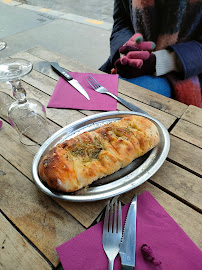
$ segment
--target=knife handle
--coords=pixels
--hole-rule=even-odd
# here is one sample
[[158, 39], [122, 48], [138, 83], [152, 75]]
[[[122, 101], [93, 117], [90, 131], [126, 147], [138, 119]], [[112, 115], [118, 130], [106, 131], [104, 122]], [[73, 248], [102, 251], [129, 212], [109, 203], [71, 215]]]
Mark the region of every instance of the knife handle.
[[67, 81], [74, 79], [70, 76], [72, 75], [70, 75], [65, 71], [64, 70], [61, 72], [61, 76], [65, 78], [67, 80], [69, 80]]
[[73, 79], [71, 75], [69, 74], [62, 68], [58, 65], [57, 67], [53, 66], [52, 66], [58, 74], [62, 76], [64, 79], [68, 80], [68, 81]]
[[135, 268], [132, 266], [122, 265], [121, 268], [121, 270], [133, 270]]

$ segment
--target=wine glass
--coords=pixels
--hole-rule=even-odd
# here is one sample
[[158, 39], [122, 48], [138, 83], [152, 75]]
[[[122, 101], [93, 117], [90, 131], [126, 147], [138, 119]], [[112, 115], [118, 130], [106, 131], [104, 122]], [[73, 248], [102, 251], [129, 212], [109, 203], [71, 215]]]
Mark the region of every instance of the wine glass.
[[[1, 117], [8, 121], [8, 110], [11, 105], [14, 101], [14, 99], [9, 94], [2, 91], [0, 91], [0, 117]], [[3, 91], [7, 90], [8, 87], [9, 86], [3, 83], [0, 83], [0, 89], [5, 90]]]
[[[0, 116], [7, 120], [8, 120], [8, 110], [10, 106], [14, 101], [14, 100], [9, 94], [2, 91], [0, 91]], [[0, 82], [0, 89], [3, 90], [7, 90], [8, 86], [11, 90], [11, 87], [9, 87], [9, 83], [4, 82]], [[7, 43], [3, 41], [0, 41], [0, 51], [1, 51], [6, 48], [7, 44]]]
[[0, 41], [0, 51], [4, 49], [5, 49], [6, 45], [7, 46], [6, 42], [2, 41]]
[[21, 83], [21, 78], [28, 74], [32, 71], [33, 65], [29, 61], [22, 59], [15, 58], [17, 59], [4, 59], [0, 61], [0, 81], [4, 82], [8, 82], [11, 86], [15, 100], [9, 107], [8, 112], [8, 119], [10, 123], [17, 131], [19, 135], [20, 142], [26, 145], [30, 145], [41, 144], [49, 137], [49, 131], [46, 116], [46, 111], [44, 106], [40, 102], [35, 99], [26, 97], [26, 92], [24, 88]]
[[[4, 118], [7, 118], [8, 110], [9, 107], [13, 101], [12, 97], [9, 95], [1, 91], [0, 92], [0, 116]], [[0, 51], [2, 51], [7, 46], [6, 42], [1, 42], [0, 40]], [[0, 87], [1, 90], [2, 88], [3, 90], [4, 86], [1, 82]]]

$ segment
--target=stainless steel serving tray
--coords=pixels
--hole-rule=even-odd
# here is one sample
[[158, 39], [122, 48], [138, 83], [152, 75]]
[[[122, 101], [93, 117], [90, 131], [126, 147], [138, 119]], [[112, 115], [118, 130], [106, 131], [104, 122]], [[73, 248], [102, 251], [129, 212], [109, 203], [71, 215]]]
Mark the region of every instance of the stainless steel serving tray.
[[[34, 158], [32, 166], [32, 172], [33, 178], [36, 184], [42, 191], [50, 196], [67, 201], [81, 202], [88, 201], [94, 201], [108, 198], [128, 191], [140, 185], [149, 179], [161, 166], [165, 160], [168, 154], [170, 146], [170, 138], [167, 129], [156, 119], [150, 116], [135, 112], [115, 111], [111, 112], [106, 112], [86, 117], [63, 128], [50, 137], [39, 149]], [[143, 156], [135, 160], [129, 165], [127, 167], [123, 168], [111, 175], [100, 179], [94, 182], [89, 186], [72, 193], [60, 193], [51, 189], [40, 180], [38, 173], [38, 166], [40, 161], [49, 150], [57, 144], [62, 142], [86, 131], [90, 131], [109, 123], [120, 120], [122, 118], [127, 115], [138, 115], [143, 116], [149, 119], [157, 126], [160, 136], [159, 144], [153, 149]]]

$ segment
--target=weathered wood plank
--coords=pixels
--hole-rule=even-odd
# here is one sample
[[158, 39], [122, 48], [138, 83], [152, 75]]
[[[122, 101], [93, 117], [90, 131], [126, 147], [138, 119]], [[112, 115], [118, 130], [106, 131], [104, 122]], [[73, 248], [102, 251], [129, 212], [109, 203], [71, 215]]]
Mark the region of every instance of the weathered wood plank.
[[[0, 142], [1, 140], [0, 149], [0, 153], [4, 159], [5, 159], [16, 168], [21, 172], [29, 179], [33, 182], [32, 175], [32, 162], [35, 155], [39, 148], [39, 147], [26, 147], [19, 143], [16, 135], [15, 137], [15, 132], [13, 132], [13, 129], [8, 123], [4, 122], [3, 123], [0, 134]], [[84, 226], [87, 228], [91, 225], [106, 205], [105, 200], [93, 203], [77, 203], [65, 202], [61, 200], [56, 200], [59, 205], [61, 206], [73, 216]], [[41, 196], [47, 196], [41, 192]], [[16, 185], [16, 191], [18, 188]]]
[[[133, 99], [127, 96], [123, 96], [121, 93], [119, 96], [130, 102], [138, 107], [139, 107], [147, 112], [152, 116], [160, 121], [164, 124], [166, 128], [168, 128], [173, 124], [176, 119], [176, 117], [154, 108]], [[42, 84], [39, 79], [37, 81], [38, 73], [39, 72], [33, 71], [33, 76], [37, 76], [31, 81], [32, 85], [35, 84], [34, 87], [41, 87], [39, 89], [50, 95], [54, 88], [51, 89], [51, 88], [46, 85], [43, 86], [43, 82]], [[57, 112], [56, 111], [60, 114], [67, 114], [67, 112], [70, 114], [71, 120], [75, 118], [72, 118], [73, 111], [79, 118], [76, 120], [80, 119], [80, 115], [79, 115], [78, 111], [70, 109], [65, 109], [61, 110], [56, 108], [47, 108], [47, 115], [48, 117], [48, 112], [52, 111], [54, 116], [59, 115], [55, 113]], [[78, 110], [84, 114], [89, 115], [93, 115], [97, 113], [100, 113], [102, 111], [90, 111]], [[119, 103], [117, 103], [117, 109], [120, 111], [129, 111], [126, 107]], [[26, 88], [29, 89], [33, 87], [27, 84], [26, 83]], [[35, 96], [36, 94], [35, 88], [33, 88], [33, 91], [31, 90]], [[26, 82], [29, 82], [29, 76], [27, 76]], [[46, 104], [48, 103], [50, 98], [47, 97]], [[52, 80], [49, 77], [48, 81]]]
[[[175, 194], [195, 207], [201, 209], [202, 203], [200, 193], [201, 195], [201, 187], [202, 183], [200, 178], [192, 174], [169, 162], [165, 161], [163, 165], [155, 175], [151, 179], [158, 184], [169, 191]], [[26, 175], [30, 179], [32, 179], [31, 168], [32, 161], [35, 153], [30, 152], [29, 148], [26, 148], [13, 139], [15, 138], [13, 131], [13, 128], [6, 123], [2, 127], [0, 137], [2, 144], [2, 148], [0, 144], [0, 151], [3, 156], [12, 164]], [[80, 203], [75, 203], [59, 201], [57, 202], [63, 207], [82, 223], [85, 227], [89, 227], [94, 220], [97, 216], [101, 212], [105, 205], [104, 201], [93, 203], [93, 211], [88, 211], [91, 209], [92, 205], [88, 203], [84, 204]], [[5, 149], [4, 145], [8, 145]], [[35, 151], [39, 150], [37, 148]], [[186, 180], [184, 183], [184, 178]]]
[[201, 127], [202, 127], [202, 109], [192, 105], [190, 105], [186, 110], [184, 113], [181, 118], [188, 121]]
[[[201, 232], [201, 215], [187, 205], [190, 205], [201, 211], [201, 177], [202, 173], [201, 148], [201, 138], [200, 129], [202, 122], [201, 110], [193, 106], [189, 106], [167, 98], [119, 79], [119, 96], [127, 100], [146, 111], [161, 122], [168, 128], [172, 125], [177, 118], [181, 118], [177, 126], [173, 128], [171, 136], [171, 148], [167, 160], [150, 181], [145, 183], [132, 191], [121, 196], [124, 203], [128, 202], [136, 192], [141, 193], [147, 189], [151, 193], [197, 245], [202, 249], [202, 244], [200, 240]], [[0, 134], [0, 165], [0, 176], [2, 187], [1, 209], [5, 214], [34, 245], [56, 266], [59, 260], [55, 250], [56, 246], [61, 244], [91, 225], [106, 205], [106, 200], [90, 203], [73, 203], [52, 199], [42, 192], [32, 183], [31, 166], [34, 155], [38, 149], [37, 147], [31, 149], [20, 145], [13, 129], [8, 123], [4, 122]], [[46, 107], [59, 77], [50, 67], [49, 61], [57, 61], [63, 67], [71, 71], [101, 73], [82, 64], [56, 54], [39, 47], [12, 56], [30, 60], [34, 65], [33, 71], [22, 79], [28, 96], [41, 101]], [[52, 132], [83, 117], [99, 112], [91, 111], [47, 108], [47, 115]], [[118, 103], [118, 110], [128, 110]], [[190, 134], [194, 124], [195, 135]]]
[[1, 194], [0, 205], [3, 212], [19, 229], [55, 266], [60, 262], [55, 249], [56, 247], [85, 230], [83, 226], [51, 199], [40, 192], [35, 185], [1, 157], [0, 158], [1, 169], [3, 173], [0, 175], [1, 183]]
[[50, 59], [48, 61], [34, 55], [29, 53], [26, 51], [23, 52], [19, 52], [11, 56], [11, 58], [22, 58], [27, 60], [31, 62], [33, 66], [33, 69], [31, 73], [24, 77], [23, 80], [30, 76], [30, 75], [33, 71], [37, 71], [43, 75], [45, 75], [57, 81], [59, 77], [59, 75], [53, 71], [50, 65], [49, 61], [53, 61]]
[[184, 104], [170, 98], [166, 98], [165, 96], [157, 94], [158, 93], [153, 92], [141, 87], [134, 84], [132, 84], [123, 80], [119, 80], [119, 92], [123, 93], [126, 95], [133, 97], [133, 98], [142, 102], [149, 105], [150, 106], [162, 111], [166, 112], [179, 118], [183, 114], [187, 107], [188, 106]]
[[[60, 63], [62, 67], [66, 68], [70, 71], [79, 72], [93, 72], [96, 70], [79, 62], [74, 59], [71, 59], [55, 53], [55, 52], [48, 51], [48, 50], [41, 47], [35, 47], [35, 48], [28, 49], [27, 52], [36, 56], [49, 62], [50, 61], [54, 62], [55, 61]], [[100, 71], [98, 71], [98, 73], [103, 73]]]
[[[24, 82], [25, 81], [33, 86], [38, 88], [42, 91], [50, 95], [53, 93], [56, 83], [55, 80], [52, 79], [38, 72], [33, 70], [28, 76], [24, 78]], [[119, 94], [119, 96], [130, 102], [138, 107], [139, 107], [147, 112], [152, 116], [159, 120], [160, 121], [168, 128], [173, 124], [176, 119], [176, 117], [154, 108], [146, 104], [142, 103], [127, 96], [125, 96], [121, 94]], [[97, 113], [100, 113], [102, 111], [92, 111], [78, 110], [84, 114], [89, 115], [93, 115]], [[126, 107], [119, 103], [117, 103], [117, 109], [120, 111], [129, 111]], [[72, 113], [72, 109], [65, 109], [71, 112], [69, 113]], [[52, 108], [54, 111], [59, 109], [56, 109]], [[51, 108], [48, 108], [48, 110], [51, 110]]]
[[[49, 63], [50, 61], [53, 62], [57, 62], [59, 63], [61, 67], [65, 68], [70, 71], [76, 72], [92, 72], [95, 70], [91, 68], [86, 66], [81, 63], [75, 61], [68, 58], [59, 56], [54, 53], [44, 49], [44, 55], [43, 53], [41, 54], [42, 51], [39, 52], [34, 48], [27, 51], [21, 52], [19, 52], [11, 56], [11, 58], [23, 58], [29, 60], [33, 65], [33, 69], [38, 71], [48, 76], [57, 80], [58, 80], [59, 76], [53, 71]], [[100, 71], [98, 71], [98, 73], [103, 73]], [[38, 48], [40, 47], [35, 47]]]
[[201, 225], [202, 221], [202, 215], [196, 211], [166, 193], [154, 186], [147, 182], [144, 183], [144, 184], [125, 194], [120, 197], [122, 198], [120, 198], [123, 203], [127, 203], [131, 201], [131, 200], [135, 194], [135, 193], [140, 194], [147, 190], [148, 191], [152, 194], [152, 195], [159, 203], [165, 210], [178, 224], [192, 240], [201, 250], [202, 248], [202, 243], [201, 239], [202, 229]]
[[[51, 121], [52, 120], [47, 119], [48, 129], [49, 133], [49, 137], [59, 130], [60, 128], [61, 130], [61, 126], [58, 125]], [[13, 127], [13, 131], [14, 135], [13, 137], [15, 141], [19, 141], [19, 136], [16, 130]], [[0, 117], [3, 117], [0, 119], [4, 119], [7, 122], [9, 122], [8, 118], [6, 115], [5, 117], [2, 115], [0, 115]], [[36, 148], [37, 149], [39, 148], [36, 146], [31, 146], [27, 148], [31, 149], [29, 150], [33, 152], [32, 150]]]
[[[150, 91], [146, 89], [119, 79], [119, 93], [130, 96], [132, 98], [149, 105], [155, 108], [169, 113], [174, 116], [179, 117], [183, 114], [187, 107], [187, 105], [183, 104], [172, 99], [169, 99], [163, 96]], [[95, 70], [73, 60], [65, 58], [57, 54], [51, 52], [41, 47], [36, 47], [27, 51], [27, 52], [47, 62], [50, 61], [55, 61], [59, 62], [61, 66], [71, 71], [84, 72], [90, 72], [94, 73]], [[39, 64], [35, 63], [35, 68], [42, 70], [46, 72], [46, 74], [51, 75], [52, 71], [45, 70], [49, 68], [47, 63], [45, 69], [45, 64], [40, 66]], [[98, 69], [95, 73], [101, 73]], [[27, 57], [23, 51], [25, 59]], [[15, 55], [11, 57], [15, 57], [20, 55]], [[23, 57], [23, 55], [20, 56]]]
[[196, 209], [202, 212], [202, 182], [200, 177], [198, 177], [191, 173], [183, 169], [178, 166], [171, 163], [172, 162], [165, 161], [161, 168], [153, 175], [150, 179], [161, 187], [165, 190], [182, 200], [189, 204]]
[[[32, 60], [34, 65], [34, 69], [38, 70], [37, 71], [33, 70], [29, 75], [23, 78], [23, 80], [35, 87], [39, 88], [42, 91], [50, 95], [52, 94], [56, 85], [55, 78], [56, 80], [55, 75], [50, 67], [49, 63], [43, 62], [39, 62], [42, 60], [41, 59], [28, 53], [24, 52], [20, 53], [14, 56], [17, 57], [23, 57], [23, 54], [26, 59], [27, 59], [31, 61]], [[119, 93], [119, 96], [148, 112], [150, 115], [156, 118], [162, 122], [168, 128], [175, 121], [176, 117], [176, 116], [171, 115], [164, 112], [163, 109], [161, 112], [158, 107], [153, 106], [149, 106], [149, 105], [137, 100], [133, 98], [133, 94], [129, 93], [125, 93], [128, 94], [126, 96], [124, 91], [123, 93]], [[122, 110], [127, 111], [128, 109], [124, 106], [119, 103], [117, 103], [117, 108], [119, 111]], [[92, 115], [98, 112], [99, 111], [89, 111], [79, 110], [84, 113], [88, 115]], [[129, 84], [131, 86], [126, 89], [129, 89], [135, 85]], [[45, 74], [52, 78], [48, 78], [44, 75]], [[44, 74], [42, 74], [38, 72], [42, 72], [44, 73]], [[177, 109], [180, 106], [176, 106]], [[42, 57], [41, 53], [39, 56]], [[57, 76], [56, 74], [57, 78], [58, 80], [58, 74]], [[132, 96], [131, 97], [127, 96], [128, 95]], [[151, 92], [145, 89], [146, 91]], [[59, 60], [63, 61], [63, 59]], [[53, 80], [50, 79], [53, 78]]]
[[173, 135], [199, 147], [202, 148], [202, 127], [199, 126], [187, 121], [180, 119], [176, 125], [174, 127], [170, 133]]
[[[161, 122], [167, 129], [173, 124], [176, 119], [176, 117], [174, 116], [154, 108], [146, 104], [140, 102], [129, 97], [125, 97], [121, 94], [120, 93], [120, 97], [124, 98], [128, 101], [147, 112], [147, 113]], [[124, 106], [120, 104], [118, 107], [119, 110], [123, 110], [122, 109], [126, 110]]]
[[[64, 126], [65, 126], [72, 123], [74, 121], [79, 120], [84, 117], [85, 117], [85, 115], [76, 110], [68, 109], [62, 109], [62, 110], [55, 108], [47, 108], [46, 111], [47, 118], [52, 121], [53, 121], [63, 127]], [[27, 91], [27, 96], [41, 101], [41, 102], [46, 108], [50, 98], [50, 96], [41, 91], [38, 90], [34, 87], [24, 82], [22, 82], [22, 84], [25, 88]]]
[[170, 136], [171, 140], [171, 147], [168, 156], [170, 159], [193, 171], [202, 176], [202, 149], [195, 146], [176, 137], [172, 135]]
[[88, 228], [92, 225], [99, 215], [100, 215], [107, 204], [107, 200], [103, 200], [91, 202], [78, 203], [76, 202], [68, 202], [56, 200], [58, 203], [59, 204], [77, 219], [81, 224], [87, 228]]
[[[149, 106], [149, 105], [142, 103], [127, 96], [125, 96], [121, 94], [118, 95], [136, 106], [142, 109], [150, 115], [160, 121], [167, 129], [175, 122], [176, 118], [175, 116], [169, 114]], [[130, 110], [126, 108], [126, 107], [119, 103], [117, 103], [117, 111], [130, 111]], [[89, 116], [97, 113], [100, 113], [100, 111], [92, 111], [80, 110], [80, 111]]]
[[1, 243], [0, 264], [0, 268], [3, 269], [15, 270], [19, 269], [31, 269], [29, 270], [42, 269], [47, 270], [52, 268], [48, 262], [31, 246], [9, 222], [1, 213], [0, 216], [0, 239]]
[[24, 81], [34, 87], [51, 96], [56, 86], [57, 82], [58, 81], [45, 75], [33, 69], [31, 73], [24, 77], [23, 80]]
[[0, 131], [0, 154], [14, 166], [29, 178], [31, 179], [32, 178], [31, 169], [33, 158], [35, 154], [38, 150], [40, 146], [30, 146], [32, 147], [25, 146], [19, 142], [18, 135], [18, 134], [12, 126], [6, 122], [3, 121], [3, 124]]
[[[34, 70], [28, 75], [22, 79], [27, 83], [24, 83], [24, 86], [28, 93], [28, 96], [39, 99], [46, 107], [48, 103], [51, 98], [43, 94], [43, 92], [49, 95], [51, 95], [53, 92], [57, 82], [53, 79], [52, 79]], [[175, 121], [176, 117], [154, 108], [148, 105], [133, 99], [127, 96], [120, 94], [120, 96], [124, 98], [128, 101], [148, 112], [152, 116], [156, 118], [164, 124], [168, 129], [174, 121]], [[53, 108], [47, 108], [47, 116], [59, 124], [63, 126], [70, 123], [68, 122], [61, 122], [61, 120], [66, 120], [67, 111], [71, 120], [74, 119], [76, 120], [80, 119], [81, 115], [78, 111], [70, 109], [65, 109], [61, 110]], [[80, 110], [83, 114], [92, 115], [99, 112], [97, 111], [86, 111]], [[122, 110], [127, 111], [128, 109], [124, 106], [118, 103], [117, 107], [119, 111]], [[25, 57], [30, 59], [31, 55], [27, 53]], [[23, 52], [16, 55], [22, 57]], [[38, 62], [38, 58], [32, 61]], [[42, 91], [36, 91], [35, 87]], [[48, 71], [51, 68], [47, 68]], [[65, 113], [65, 117], [61, 117], [64, 115]], [[53, 114], [54, 118], [51, 117]], [[49, 114], [50, 112], [53, 112], [49, 115]], [[75, 119], [75, 114], [77, 116]], [[59, 118], [59, 122], [57, 121]]]

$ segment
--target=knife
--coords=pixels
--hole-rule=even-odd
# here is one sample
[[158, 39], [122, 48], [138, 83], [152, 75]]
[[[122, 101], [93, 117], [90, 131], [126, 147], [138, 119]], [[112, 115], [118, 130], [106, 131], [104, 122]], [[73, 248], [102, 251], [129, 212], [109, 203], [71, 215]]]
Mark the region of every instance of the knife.
[[135, 260], [136, 240], [136, 225], [137, 205], [137, 196], [135, 195], [133, 199], [129, 208], [124, 228], [123, 235], [120, 246], [119, 254], [121, 258], [121, 262], [122, 270], [133, 270], [135, 266]]
[[50, 64], [54, 70], [55, 71], [61, 76], [70, 84], [85, 97], [89, 100], [90, 100], [90, 99], [87, 93], [84, 89], [79, 83], [77, 80], [73, 79], [71, 75], [69, 74], [68, 73], [66, 70], [59, 66], [60, 65], [56, 62], [50, 62]]

